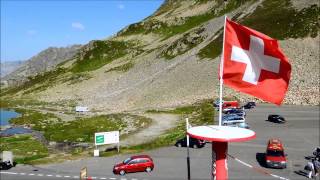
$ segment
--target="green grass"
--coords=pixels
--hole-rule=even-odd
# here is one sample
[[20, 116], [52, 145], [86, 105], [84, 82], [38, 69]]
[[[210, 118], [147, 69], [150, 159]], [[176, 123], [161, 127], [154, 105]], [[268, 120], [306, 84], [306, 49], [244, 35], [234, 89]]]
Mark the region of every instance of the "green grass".
[[[1, 96], [14, 94], [20, 91], [30, 89], [30, 90], [26, 92], [29, 93], [35, 90], [44, 90], [53, 85], [53, 83], [58, 77], [60, 75], [66, 72], [66, 70], [62, 68], [57, 68], [57, 69], [50, 71], [38, 74], [36, 76], [32, 76], [28, 77], [28, 80], [21, 85], [13, 87], [1, 92]], [[36, 88], [38, 89], [34, 89], [35, 85], [38, 85], [36, 84], [41, 84], [37, 87]]]
[[50, 126], [57, 123], [61, 123], [62, 122], [61, 119], [57, 118], [54, 114], [50, 113], [46, 113], [46, 114], [38, 112], [38, 111], [22, 109], [15, 109], [15, 111], [21, 114], [21, 116], [14, 118], [10, 120], [10, 123], [17, 125], [30, 125], [32, 129], [39, 131], [44, 131], [47, 126]]
[[[150, 142], [133, 146], [127, 147], [120, 147], [120, 153], [126, 154], [131, 153], [139, 153], [144, 151], [162, 147], [167, 146], [173, 145], [179, 139], [183, 138], [186, 134], [186, 129], [185, 118], [188, 117], [189, 119], [189, 123], [194, 126], [199, 125], [206, 125], [213, 124], [214, 118], [214, 108], [211, 100], [204, 100], [204, 101], [188, 106], [179, 107], [175, 109], [171, 110], [148, 110], [147, 113], [168, 113], [177, 114], [181, 115], [181, 119], [175, 127], [168, 130], [157, 138]], [[101, 156], [111, 156], [117, 154], [117, 150], [113, 150], [115, 151], [101, 152]]]
[[0, 142], [0, 151], [12, 151], [14, 156], [14, 161], [18, 163], [27, 163], [33, 160], [39, 159], [48, 156], [48, 150], [45, 146], [35, 139], [30, 135], [15, 135], [17, 136], [5, 137], [1, 137]]
[[[319, 7], [315, 5], [303, 9], [299, 11], [293, 8], [291, 2], [288, 0], [266, 0], [250, 15], [241, 20], [240, 23], [265, 34], [273, 38], [280, 40], [291, 38], [303, 38], [308, 36], [315, 37], [318, 35], [319, 29], [319, 23], [318, 19], [319, 15]], [[214, 59], [220, 55], [222, 51], [222, 43], [223, 35], [221, 30], [220, 35], [205, 47], [199, 51], [198, 55], [201, 59], [206, 58]]]
[[[205, 37], [201, 36], [201, 34], [205, 29], [201, 27], [199, 28], [194, 30], [194, 31], [184, 34], [183, 37], [175, 41], [164, 50], [162, 51], [160, 56], [163, 57], [164, 57], [169, 60], [179, 55], [183, 54], [199, 44], [203, 41]], [[196, 34], [199, 36], [190, 37], [191, 34]], [[182, 48], [181, 49], [181, 45], [183, 45], [186, 47]]]
[[171, 110], [164, 111], [154, 110], [150, 110], [146, 112], [153, 113], [170, 113], [177, 114], [181, 115], [181, 119], [177, 125], [177, 126], [169, 130], [165, 133], [159, 136], [158, 138], [151, 142], [140, 145], [134, 146], [129, 148], [129, 150], [147, 150], [156, 148], [164, 146], [172, 145], [179, 139], [185, 136], [186, 132], [185, 118], [188, 117], [189, 119], [189, 123], [194, 126], [199, 125], [206, 125], [213, 124], [214, 122], [214, 109], [213, 105], [212, 100], [202, 100], [204, 101], [188, 106], [178, 107], [178, 108]]
[[110, 69], [104, 72], [107, 72], [105, 73], [113, 71], [122, 72], [126, 72], [131, 69], [134, 65], [132, 62], [128, 62], [128, 63], [115, 67]]
[[[244, 0], [229, 0], [226, 5], [225, 7], [224, 4], [224, 0], [217, 0], [217, 4], [210, 12], [203, 14], [195, 16], [188, 17], [185, 19], [185, 23], [181, 24], [182, 25], [165, 26], [162, 28], [155, 31], [165, 36], [164, 40], [175, 35], [183, 33], [195, 27], [216, 17], [218, 17], [233, 10], [237, 8], [246, 2], [248, 1]], [[221, 10], [217, 10], [220, 6], [224, 6]], [[203, 3], [200, 0], [199, 3]]]
[[[85, 54], [79, 55], [81, 54], [77, 55], [79, 56], [78, 60], [74, 63], [71, 69], [72, 73], [76, 73], [88, 71], [92, 71], [98, 69], [107, 64], [118, 58], [122, 57], [127, 54], [131, 51], [135, 50], [137, 53], [136, 55], [144, 51], [140, 50], [135, 43], [131, 42], [117, 41], [109, 40], [107, 41], [97, 41], [93, 42], [93, 48], [87, 51], [83, 52]], [[82, 59], [79, 59], [81, 55]]]
[[89, 79], [93, 77], [91, 76], [87, 73], [73, 73], [75, 74], [70, 74], [72, 75], [65, 80], [67, 82], [68, 82], [69, 85], [75, 84]]
[[102, 116], [97, 116], [89, 118], [85, 118], [76, 120], [66, 123], [60, 123], [54, 124], [49, 126], [44, 129], [44, 135], [48, 141], [66, 142], [94, 142], [94, 132], [102, 132], [118, 130], [122, 130], [127, 127], [125, 123], [120, 119], [113, 119], [105, 115], [100, 115]]
[[[177, 34], [183, 33], [197, 26], [212, 19], [213, 18], [218, 17], [237, 8], [243, 4], [247, 2], [247, 0], [229, 0], [225, 6], [224, 4], [224, 0], [216, 0], [217, 3], [210, 12], [203, 14], [195, 16], [187, 17], [183, 20], [185, 23], [178, 25], [172, 25], [170, 26], [163, 22], [153, 19], [149, 19], [142, 23], [137, 23], [129, 25], [127, 29], [119, 32], [118, 35], [124, 35], [141, 34], [146, 34], [151, 32], [160, 34], [164, 37], [163, 41], [164, 40]], [[172, 12], [176, 7], [180, 6], [180, 2], [169, 2], [171, 1], [165, 3], [159, 8], [157, 12], [154, 16], [160, 15], [166, 12]], [[199, 4], [208, 2], [205, 0], [201, 0], [196, 2]], [[177, 21], [180, 19], [176, 19]]]
[[319, 6], [315, 5], [303, 9], [299, 11], [293, 8], [291, 2], [288, 0], [266, 0], [250, 15], [244, 19], [241, 23], [252, 28], [256, 30], [264, 33], [274, 38], [281, 40], [291, 38], [301, 38], [309, 36], [316, 37], [318, 33], [319, 29]]
[[148, 126], [151, 122], [151, 120], [147, 118], [140, 116], [125, 114], [116, 114], [104, 115], [96, 116], [88, 118], [81, 118], [73, 121], [65, 122], [58, 118], [53, 114], [48, 113], [46, 114], [31, 110], [17, 109], [17, 112], [21, 113], [21, 116], [16, 118], [11, 119], [9, 122], [18, 125], [30, 125], [32, 129], [43, 132], [45, 137], [48, 141], [65, 142], [93, 142], [93, 137], [95, 132], [101, 132], [117, 130], [124, 136], [129, 135], [121, 133], [127, 126], [125, 118], [129, 118], [134, 119], [132, 123], [136, 130], [128, 133], [132, 133], [142, 128]]

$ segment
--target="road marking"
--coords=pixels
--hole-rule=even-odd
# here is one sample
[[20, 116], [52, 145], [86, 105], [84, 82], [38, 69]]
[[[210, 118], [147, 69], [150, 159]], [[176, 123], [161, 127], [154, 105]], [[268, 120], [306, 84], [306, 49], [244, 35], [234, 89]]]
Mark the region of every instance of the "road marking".
[[[38, 176], [42, 177], [44, 176], [51, 177], [55, 176], [57, 178], [70, 178], [79, 179], [79, 176], [62, 175], [56, 174], [57, 175], [51, 174], [42, 174], [24, 173], [10, 172], [6, 172], [0, 171], [0, 174], [4, 174], [17, 175], [34, 176]], [[104, 180], [108, 179], [112, 180], [116, 180], [119, 178], [109, 177], [91, 177], [91, 179], [99, 179]], [[127, 180], [127, 178], [121, 178], [118, 180]], [[140, 179], [134, 178], [130, 179], [133, 180], [138, 180]], [[148, 180], [144, 178], [143, 180]]]
[[12, 172], [4, 172], [0, 171], [0, 173], [5, 174], [11, 174], [16, 175], [18, 173]]
[[290, 180], [290, 179], [283, 177], [270, 173], [267, 171], [261, 168], [257, 167], [255, 167], [249, 164], [244, 162], [237, 158], [229, 154], [227, 154], [228, 156], [242, 164], [257, 171], [258, 172], [268, 175], [272, 176], [272, 177], [284, 180]]

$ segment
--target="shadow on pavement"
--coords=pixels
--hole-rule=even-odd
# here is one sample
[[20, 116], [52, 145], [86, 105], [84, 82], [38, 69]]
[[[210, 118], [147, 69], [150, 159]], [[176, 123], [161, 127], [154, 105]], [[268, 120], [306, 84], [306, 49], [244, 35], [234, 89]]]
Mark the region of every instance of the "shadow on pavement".
[[266, 167], [265, 157], [265, 153], [256, 153], [256, 159], [260, 166], [262, 167]]

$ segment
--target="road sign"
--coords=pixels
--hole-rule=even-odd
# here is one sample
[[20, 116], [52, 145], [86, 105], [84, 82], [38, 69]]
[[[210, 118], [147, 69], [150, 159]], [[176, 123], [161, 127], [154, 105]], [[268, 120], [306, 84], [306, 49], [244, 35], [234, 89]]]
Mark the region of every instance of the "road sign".
[[110, 132], [103, 132], [95, 133], [95, 145], [98, 146], [96, 145], [112, 144], [119, 143], [119, 131], [112, 131]]

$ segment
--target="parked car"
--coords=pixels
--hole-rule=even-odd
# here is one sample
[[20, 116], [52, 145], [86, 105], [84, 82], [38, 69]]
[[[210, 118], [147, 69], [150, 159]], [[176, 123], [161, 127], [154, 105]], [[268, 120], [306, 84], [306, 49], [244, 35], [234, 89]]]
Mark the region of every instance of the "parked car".
[[113, 167], [113, 173], [123, 175], [127, 173], [140, 172], [147, 171], [145, 172], [150, 172], [154, 169], [154, 165], [153, 160], [150, 156], [146, 155], [138, 155], [136, 156], [132, 156], [129, 158], [128, 158], [122, 162], [117, 164]]
[[223, 123], [224, 126], [237, 127], [241, 128], [250, 129], [250, 126], [245, 122], [236, 122], [228, 121]]
[[225, 121], [237, 121], [238, 120], [240, 122], [244, 122], [245, 121], [245, 117], [241, 115], [235, 114], [227, 114], [229, 115], [224, 115], [222, 118], [222, 122]]
[[[222, 109], [229, 108], [238, 108], [239, 106], [239, 105], [238, 101], [222, 101]], [[216, 100], [214, 103], [214, 107], [216, 107], [219, 111], [219, 100]]]
[[267, 167], [276, 168], [286, 168], [287, 164], [286, 153], [285, 155], [284, 150], [282, 142], [278, 139], [271, 139], [268, 141], [267, 148], [265, 158]]
[[247, 102], [246, 104], [242, 106], [244, 109], [250, 109], [256, 107], [256, 103], [254, 102]]
[[[219, 107], [220, 100], [218, 98], [217, 101], [216, 99], [214, 103], [213, 101], [213, 106], [215, 107]], [[222, 99], [222, 104], [224, 102]]]
[[274, 114], [268, 116], [268, 121], [278, 123], [285, 123], [286, 122], [284, 117], [280, 115]]
[[239, 108], [227, 108], [223, 110], [223, 113], [228, 114], [236, 114], [240, 116], [246, 116], [246, 113], [243, 109]]
[[[200, 140], [195, 138], [189, 137], [189, 147], [196, 148], [201, 148], [205, 146], [206, 142], [204, 140]], [[183, 138], [178, 140], [175, 144], [175, 146], [180, 147], [187, 147], [187, 137], [185, 137]]]

